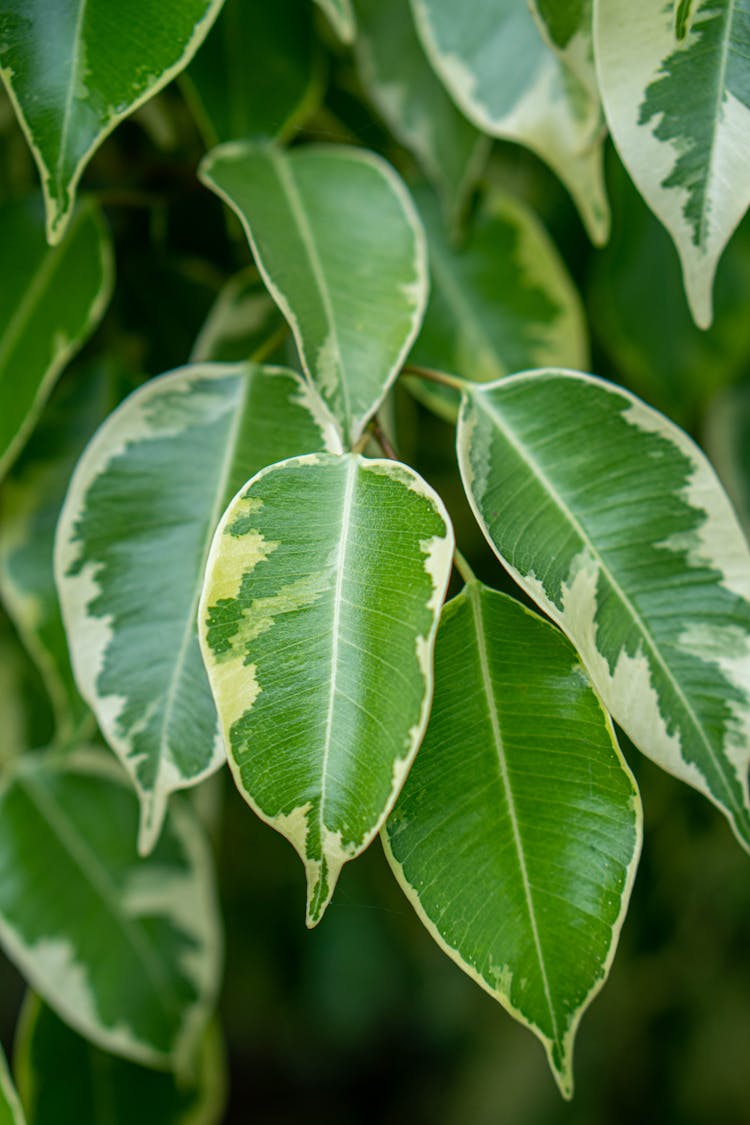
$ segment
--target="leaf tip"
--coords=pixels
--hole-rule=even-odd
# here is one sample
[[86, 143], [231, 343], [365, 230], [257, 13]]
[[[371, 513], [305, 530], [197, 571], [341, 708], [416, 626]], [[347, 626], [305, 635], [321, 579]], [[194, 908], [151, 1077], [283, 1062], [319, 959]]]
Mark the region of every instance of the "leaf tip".
[[166, 798], [161, 794], [155, 791], [146, 793], [139, 791], [140, 812], [137, 847], [139, 857], [144, 858], [151, 854], [159, 840], [166, 813]]

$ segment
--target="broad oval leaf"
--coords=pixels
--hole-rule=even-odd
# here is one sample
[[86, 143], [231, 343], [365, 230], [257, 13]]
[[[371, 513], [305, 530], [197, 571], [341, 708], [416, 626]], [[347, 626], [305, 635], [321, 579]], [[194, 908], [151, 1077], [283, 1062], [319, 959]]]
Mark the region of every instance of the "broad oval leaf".
[[638, 189], [674, 239], [681, 261], [687, 297], [696, 323], [704, 329], [711, 324], [713, 280], [719, 257], [750, 202], [750, 33], [742, 6], [734, 0], [697, 0], [666, 4], [643, 0], [597, 0], [595, 7], [595, 51], [603, 103], [614, 142]]
[[20, 1099], [9, 1072], [5, 1056], [0, 1048], [0, 1125], [27, 1125]]
[[340, 428], [345, 445], [354, 445], [393, 383], [419, 329], [427, 295], [427, 269], [424, 235], [413, 205], [400, 179], [383, 160], [368, 152], [344, 147], [308, 146], [287, 153], [270, 146], [229, 143], [209, 154], [201, 165], [201, 177], [239, 216], [266, 284], [293, 331], [305, 371]]
[[132, 777], [143, 807], [138, 847], [146, 853], [157, 839], [170, 791], [195, 784], [222, 764], [225, 756], [198, 643], [195, 615], [210, 541], [222, 511], [243, 480], [262, 467], [290, 454], [324, 447], [333, 436], [311, 413], [312, 396], [302, 380], [292, 372], [249, 365], [197, 365], [154, 379], [130, 396], [96, 434], [76, 468], [58, 526], [55, 570], [74, 671], [81, 692], [94, 711], [103, 732]]
[[270, 341], [279, 339], [279, 330], [285, 323], [254, 267], [248, 267], [229, 279], [220, 291], [195, 341], [190, 358], [191, 363], [220, 362], [239, 362], [256, 358], [259, 352], [266, 349]]
[[157, 848], [148, 860], [137, 860], [132, 844], [138, 813], [136, 799], [113, 761], [100, 753], [63, 765], [44, 755], [29, 755], [21, 760], [0, 791], [0, 940], [8, 956], [35, 989], [65, 1021], [103, 1048], [150, 1066], [171, 1066], [190, 1053], [216, 996], [220, 960], [220, 932], [209, 851], [197, 821], [184, 805], [173, 809]]
[[199, 614], [202, 647], [226, 742], [230, 765], [241, 793], [257, 814], [289, 839], [306, 865], [308, 926], [318, 922], [331, 896], [342, 865], [365, 849], [382, 826], [418, 748], [428, 718], [432, 678], [432, 645], [452, 561], [453, 531], [441, 500], [413, 470], [394, 462], [349, 455], [314, 455], [290, 460], [260, 472], [231, 502], [215, 534]]
[[143, 1067], [129, 1060], [104, 1052], [76, 1033], [33, 993], [28, 993], [22, 1009], [14, 1050], [14, 1066], [20, 1095], [27, 1112], [29, 1125], [117, 1125], [219, 1125], [225, 1099], [224, 1063], [220, 1036], [217, 1027], [211, 1023], [201, 1040], [187, 1081], [181, 1080], [172, 1072]]
[[[411, 363], [454, 373], [474, 382], [488, 382], [512, 372], [552, 363], [581, 369], [588, 365], [588, 343], [581, 299], [555, 246], [533, 213], [513, 197], [494, 191], [486, 195], [474, 216], [465, 241], [460, 247], [451, 244], [432, 200], [424, 192], [417, 197], [428, 240], [431, 281], [430, 297], [422, 328], [409, 358]], [[415, 395], [442, 416], [454, 421], [458, 410], [459, 396], [453, 389], [420, 380], [409, 381]]]
[[605, 242], [610, 224], [602, 170], [602, 149], [597, 107], [575, 74], [544, 41], [526, 0], [475, 0], [469, 9], [453, 0], [412, 0], [416, 23], [428, 57], [454, 100], [469, 119], [488, 134], [523, 144], [544, 160], [562, 180], [574, 199], [594, 243]]
[[627, 907], [640, 848], [642, 816], [636, 785], [619, 751], [610, 722], [590, 684], [573, 647], [555, 628], [510, 598], [473, 581], [443, 611], [435, 652], [435, 687], [431, 718], [422, 748], [384, 832], [386, 852], [399, 882], [432, 936], [455, 962], [541, 1039], [563, 1095], [572, 1096], [572, 1043], [581, 1017], [608, 974]]
[[96, 327], [109, 300], [113, 279], [112, 251], [99, 209], [88, 203], [80, 207], [62, 244], [50, 250], [45, 240], [41, 208], [35, 200], [0, 206], [0, 238], [6, 282], [0, 288], [0, 478], [23, 446], [58, 375]]
[[459, 219], [468, 195], [476, 183], [489, 150], [490, 140], [478, 131], [462, 114], [448, 95], [426, 58], [415, 29], [409, 5], [402, 0], [356, 0], [358, 31], [355, 47], [360, 72], [366, 91], [394, 134], [416, 157], [441, 196], [447, 219], [452, 225]]
[[23, 0], [6, 0], [0, 20], [0, 71], [38, 167], [46, 204], [48, 241], [55, 243], [62, 237], [73, 209], [78, 181], [95, 150], [120, 121], [170, 81], [189, 62], [218, 13], [223, 0], [163, 0], [157, 7], [142, 0], [127, 5], [113, 4], [106, 0], [78, 0], [63, 5], [45, 0], [30, 5]]
[[459, 419], [458, 448], [462, 478], [477, 519], [504, 566], [537, 603], [562, 627], [578, 650], [607, 708], [637, 746], [657, 763], [706, 795], [725, 813], [742, 845], [750, 851], [750, 552], [726, 496], [704, 455], [680, 429], [629, 393], [590, 376], [553, 370], [526, 373], [483, 387], [467, 387]]
[[352, 6], [351, 0], [315, 0], [330, 22], [340, 40], [344, 43], [350, 43], [354, 40], [356, 31], [355, 15]]
[[199, 127], [209, 146], [225, 141], [243, 139], [272, 139], [289, 136], [315, 108], [321, 84], [314, 53], [312, 10], [310, 0], [226, 0], [218, 19], [183, 78]]

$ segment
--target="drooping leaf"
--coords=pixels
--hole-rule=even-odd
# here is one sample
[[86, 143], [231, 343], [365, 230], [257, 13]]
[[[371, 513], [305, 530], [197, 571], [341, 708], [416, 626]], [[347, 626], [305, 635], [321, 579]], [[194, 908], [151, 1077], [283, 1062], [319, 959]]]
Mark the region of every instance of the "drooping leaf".
[[602, 149], [598, 106], [573, 72], [545, 42], [525, 0], [478, 0], [469, 7], [447, 0], [411, 0], [417, 28], [430, 61], [458, 106], [477, 127], [490, 135], [521, 143], [545, 160], [570, 191], [594, 243], [606, 242], [609, 220], [602, 170]]
[[209, 147], [223, 141], [245, 139], [272, 139], [290, 136], [315, 107], [321, 85], [314, 55], [312, 9], [310, 0], [226, 0], [220, 16], [184, 76], [199, 126]]
[[562, 1093], [571, 1096], [573, 1042], [580, 1018], [608, 975], [627, 906], [641, 842], [641, 812], [637, 788], [617, 745], [612, 727], [570, 643], [553, 627], [510, 598], [473, 581], [443, 611], [435, 652], [435, 687], [432, 711], [424, 743], [384, 832], [387, 855], [402, 886], [424, 924], [448, 955], [542, 1041]]
[[101, 364], [73, 371], [54, 390], [28, 445], [0, 491], [0, 596], [44, 678], [55, 711], [57, 740], [66, 743], [90, 713], [79, 693], [73, 677], [53, 573], [53, 551], [56, 526], [71, 474], [85, 443], [105, 417], [110, 406], [109, 369]]
[[750, 541], [750, 385], [746, 382], [724, 392], [713, 401], [705, 419], [705, 443], [707, 451], [734, 505], [746, 535]]
[[466, 119], [450, 98], [429, 64], [416, 32], [409, 6], [401, 0], [356, 0], [358, 32], [355, 47], [360, 71], [367, 93], [395, 136], [412, 151], [440, 194], [448, 220], [455, 223], [463, 208], [467, 195], [474, 186], [489, 149], [489, 140]]
[[[589, 359], [584, 315], [579, 295], [552, 241], [531, 211], [512, 197], [494, 191], [484, 197], [463, 246], [452, 246], [432, 200], [424, 193], [417, 198], [427, 234], [431, 277], [431, 293], [423, 325], [409, 359], [411, 363], [458, 374], [474, 382], [488, 382], [511, 372], [549, 364], [586, 368]], [[452, 389], [415, 379], [409, 384], [422, 401], [451, 420], [455, 420], [460, 396]]]
[[0, 1050], [0, 1125], [26, 1125], [26, 1121], [18, 1094], [10, 1075], [4, 1053]]
[[77, 684], [96, 715], [103, 733], [130, 773], [142, 803], [139, 849], [146, 853], [157, 839], [170, 791], [195, 784], [222, 764], [224, 755], [215, 712], [200, 655], [196, 629], [196, 612], [208, 547], [221, 512], [240, 484], [258, 469], [292, 453], [322, 448], [331, 437], [311, 413], [312, 396], [302, 380], [292, 372], [249, 365], [190, 366], [147, 383], [112, 414], [87, 448], [74, 475], [58, 527], [55, 567], [61, 603]]
[[110, 243], [98, 209], [88, 203], [80, 207], [62, 244], [51, 250], [45, 242], [41, 209], [37, 201], [26, 201], [0, 206], [0, 242], [5, 283], [0, 287], [0, 473], [1, 477], [24, 444], [57, 377], [96, 326], [110, 298], [113, 271]]
[[713, 280], [719, 257], [750, 202], [750, 29], [744, 5], [733, 0], [694, 0], [668, 4], [642, 0], [597, 0], [595, 7], [595, 50], [603, 103], [614, 142], [630, 174], [645, 199], [674, 239], [681, 261], [687, 298], [696, 323], [704, 329], [711, 324]]
[[330, 899], [342, 865], [365, 849], [384, 822], [419, 745], [429, 714], [434, 634], [451, 566], [453, 534], [442, 502], [413, 470], [394, 462], [326, 454], [289, 460], [259, 473], [231, 502], [215, 534], [199, 614], [203, 652], [225, 737], [230, 764], [241, 793], [258, 815], [290, 840], [304, 862], [307, 876], [307, 923], [316, 924]]
[[218, 981], [220, 936], [209, 851], [196, 820], [185, 805], [173, 809], [157, 848], [148, 860], [136, 860], [133, 844], [138, 812], [136, 799], [115, 763], [100, 754], [63, 765], [44, 755], [26, 755], [0, 790], [0, 940], [8, 956], [45, 1001], [72, 1026], [104, 1048], [149, 1066], [172, 1065], [192, 1050], [215, 996]]
[[340, 40], [344, 43], [350, 43], [354, 40], [356, 29], [354, 12], [352, 7], [351, 0], [315, 0], [330, 22]]
[[606, 706], [635, 744], [658, 764], [708, 796], [726, 814], [740, 842], [750, 851], [750, 552], [726, 496], [704, 455], [681, 430], [629, 393], [590, 376], [551, 370], [526, 373], [483, 387], [467, 387], [459, 420], [459, 460], [465, 487], [484, 533], [513, 577], [564, 630], [578, 650]]
[[38, 166], [46, 203], [47, 235], [51, 243], [59, 242], [71, 217], [78, 182], [94, 151], [123, 118], [165, 85], [190, 61], [219, 11], [223, 0], [163, 0], [157, 5], [142, 0], [126, 5], [100, 0], [68, 0], [63, 4], [42, 0], [7, 0], [0, 16], [0, 71]]
[[221, 290], [195, 342], [191, 355], [191, 363], [218, 362], [239, 362], [251, 359], [275, 335], [284, 321], [253, 266], [248, 267], [232, 277]]
[[268, 145], [230, 144], [211, 152], [201, 166], [201, 179], [238, 213], [266, 284], [293, 331], [307, 375], [339, 425], [345, 444], [354, 444], [389, 389], [419, 329], [427, 294], [427, 273], [424, 236], [411, 200], [390, 166], [370, 152], [343, 147], [309, 146], [286, 153]]
[[225, 1098], [224, 1064], [220, 1037], [216, 1025], [209, 1026], [201, 1041], [188, 1081], [179, 1081], [173, 1072], [150, 1069], [103, 1051], [79, 1035], [33, 994], [29, 992], [23, 1006], [15, 1045], [14, 1066], [20, 1094], [27, 1113], [28, 1125], [204, 1125], [219, 1125]]

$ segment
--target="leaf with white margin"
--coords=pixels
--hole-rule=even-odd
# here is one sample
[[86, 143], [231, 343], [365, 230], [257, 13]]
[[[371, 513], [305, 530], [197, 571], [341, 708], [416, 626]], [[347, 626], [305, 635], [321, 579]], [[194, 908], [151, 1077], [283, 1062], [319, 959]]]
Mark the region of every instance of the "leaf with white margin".
[[603, 104], [614, 142], [636, 186], [671, 235], [679, 253], [688, 301], [695, 321], [702, 329], [711, 325], [713, 280], [720, 255], [750, 203], [750, 28], [744, 6], [735, 0], [682, 0], [678, 3], [655, 3], [651, 0], [597, 0], [595, 7], [595, 51]]
[[460, 216], [469, 193], [475, 185], [489, 151], [490, 141], [465, 118], [450, 98], [428, 62], [417, 34], [409, 6], [401, 0], [356, 0], [358, 32], [355, 47], [360, 74], [367, 93], [395, 136], [413, 153], [440, 194], [448, 220], [453, 224]]
[[113, 263], [109, 237], [98, 208], [88, 201], [79, 207], [64, 241], [52, 250], [45, 241], [43, 218], [38, 200], [27, 200], [0, 206], [0, 243], [5, 281], [0, 288], [0, 477], [24, 445], [56, 378], [97, 326], [109, 300], [113, 282]]
[[512, 599], [473, 580], [443, 610], [435, 651], [435, 684], [432, 712], [423, 744], [383, 834], [386, 853], [399, 882], [431, 935], [455, 962], [541, 1040], [563, 1096], [571, 1097], [573, 1041], [581, 1016], [608, 976], [627, 907], [641, 845], [641, 808], [636, 784], [619, 750], [610, 721], [569, 642], [557, 629]]
[[[418, 193], [417, 201], [428, 238], [431, 284], [430, 297], [422, 328], [409, 357], [411, 363], [452, 373], [474, 382], [488, 382], [515, 371], [553, 364], [585, 370], [588, 364], [588, 344], [584, 313], [579, 294], [552, 240], [531, 210], [517, 200], [496, 190], [486, 194], [474, 215], [464, 243], [457, 247], [448, 239], [434, 202], [426, 193]], [[460, 397], [452, 388], [412, 378], [408, 383], [415, 396], [448, 420], [455, 421]]]
[[22, 1007], [14, 1050], [14, 1067], [20, 1095], [27, 1112], [30, 1125], [117, 1125], [219, 1125], [225, 1101], [224, 1061], [220, 1034], [215, 1024], [210, 1024], [201, 1039], [187, 1081], [170, 1071], [155, 1070], [100, 1050], [68, 1026], [34, 994], [29, 991]]
[[490, 135], [517, 142], [534, 151], [556, 173], [572, 195], [594, 244], [605, 243], [610, 223], [602, 169], [602, 137], [589, 93], [572, 71], [546, 43], [525, 0], [475, 0], [469, 7], [450, 0], [411, 0], [417, 28], [430, 61], [458, 106], [477, 127]]
[[330, 900], [342, 865], [362, 852], [378, 832], [392, 806], [421, 741], [430, 709], [434, 636], [452, 564], [453, 532], [442, 501], [412, 469], [391, 461], [322, 454], [288, 460], [260, 472], [234, 497], [217, 529], [209, 559], [199, 615], [202, 648], [227, 747], [230, 765], [240, 792], [257, 814], [291, 841], [305, 865], [307, 880], [307, 925], [316, 925]]
[[128, 4], [113, 4], [108, 0], [68, 0], [64, 5], [54, 0], [5, 0], [0, 18], [0, 72], [37, 165], [45, 198], [47, 237], [53, 245], [61, 239], [73, 210], [78, 182], [93, 153], [119, 122], [164, 86], [190, 61], [220, 10], [223, 0], [163, 0], [156, 6], [144, 0], [133, 0]]
[[220, 291], [195, 341], [190, 358], [190, 363], [217, 362], [239, 362], [250, 359], [276, 335], [284, 321], [262, 282], [256, 269], [251, 265], [230, 278]]
[[602, 125], [601, 110], [594, 59], [593, 42], [593, 0], [532, 0], [528, 0], [531, 11], [546, 41], [578, 78], [589, 94], [591, 111], [596, 116], [597, 125]]
[[143, 806], [138, 849], [146, 854], [157, 839], [170, 791], [196, 784], [224, 762], [223, 746], [198, 644], [196, 618], [204, 567], [211, 539], [222, 511], [241, 483], [259, 469], [293, 453], [324, 448], [336, 437], [310, 412], [317, 405], [304, 382], [294, 372], [250, 365], [195, 365], [165, 375], [139, 388], [111, 415], [88, 446], [74, 474], [58, 527], [55, 571], [75, 675], [80, 691], [97, 716], [101, 730], [131, 775]]
[[750, 551], [727, 498], [707, 459], [683, 431], [629, 393], [599, 379], [573, 372], [547, 370], [520, 374], [492, 384], [466, 387], [458, 425], [458, 455], [464, 486], [482, 530], [509, 573], [573, 641], [606, 707], [639, 749], [672, 774], [701, 791], [725, 813], [742, 845], [750, 851]]
[[306, 374], [340, 428], [345, 445], [355, 444], [392, 385], [419, 329], [427, 297], [428, 278], [424, 235], [416, 212], [403, 183], [387, 163], [370, 152], [343, 146], [305, 146], [286, 152], [269, 145], [227, 144], [209, 153], [201, 165], [200, 178], [232, 208], [241, 220], [265, 283], [293, 331]]
[[0, 1125], [27, 1125], [18, 1093], [13, 1083], [4, 1053], [0, 1048]]
[[315, 0], [330, 22], [340, 40], [344, 43], [348, 44], [353, 42], [356, 32], [355, 15], [352, 7], [351, 0]]
[[714, 399], [706, 415], [704, 439], [707, 451], [735, 507], [746, 534], [750, 540], [750, 384], [745, 383], [728, 390]]
[[218, 986], [221, 940], [210, 853], [197, 820], [185, 804], [173, 808], [157, 848], [147, 860], [135, 858], [132, 842], [138, 815], [137, 800], [115, 762], [100, 753], [55, 762], [49, 755], [26, 755], [4, 781], [0, 793], [0, 942], [9, 958], [35, 989], [64, 1020], [101, 1047], [146, 1065], [164, 1067], [186, 1062], [208, 1017]]

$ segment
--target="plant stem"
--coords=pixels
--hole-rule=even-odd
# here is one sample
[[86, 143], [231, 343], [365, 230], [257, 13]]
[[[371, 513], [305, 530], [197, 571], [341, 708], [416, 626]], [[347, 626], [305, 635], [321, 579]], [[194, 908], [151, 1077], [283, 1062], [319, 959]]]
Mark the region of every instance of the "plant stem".
[[249, 358], [250, 362], [257, 363], [263, 363], [267, 357], [273, 353], [286, 337], [289, 330], [287, 324], [283, 323], [265, 340], [254, 351]]
[[476, 576], [465, 558], [458, 548], [454, 549], [454, 565], [457, 570], [466, 583], [469, 584], [477, 581]]
[[384, 430], [377, 416], [375, 416], [371, 421], [372, 434], [375, 440], [380, 447], [386, 458], [393, 460], [398, 461], [399, 457]]
[[402, 369], [402, 374], [410, 375], [445, 386], [460, 391], [466, 386], [467, 381], [457, 376], [446, 373], [438, 370], [417, 365], [407, 364]]

